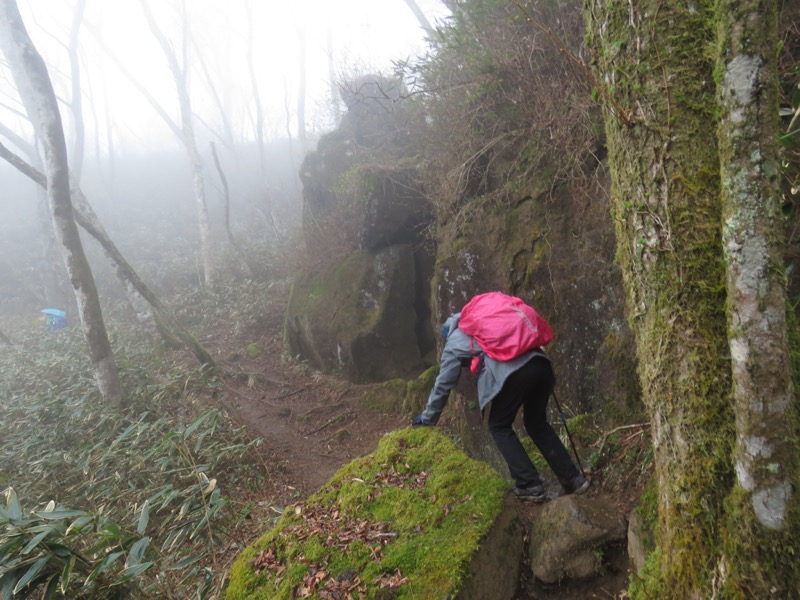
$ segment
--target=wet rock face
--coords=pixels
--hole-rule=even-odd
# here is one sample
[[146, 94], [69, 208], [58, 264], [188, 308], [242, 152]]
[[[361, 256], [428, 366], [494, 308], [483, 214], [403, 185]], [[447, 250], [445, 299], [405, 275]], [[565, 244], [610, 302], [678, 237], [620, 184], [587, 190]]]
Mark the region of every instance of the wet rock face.
[[360, 246], [367, 250], [375, 250], [396, 244], [414, 244], [420, 242], [424, 233], [424, 229], [432, 220], [432, 208], [430, 202], [415, 185], [412, 171], [373, 169], [363, 173], [362, 182], [363, 219], [358, 238]]
[[503, 510], [482, 542], [478, 551], [472, 561], [466, 581], [457, 596], [457, 600], [510, 600], [516, 596], [523, 546], [523, 526], [518, 518], [513, 498], [508, 494]]
[[624, 315], [624, 297], [621, 274], [615, 260], [616, 245], [607, 192], [608, 174], [603, 166], [598, 166], [596, 175], [586, 187], [569, 183], [550, 190], [550, 182], [531, 179], [526, 190], [519, 190], [519, 200], [502, 205], [477, 203], [469, 221], [454, 227], [440, 226], [434, 280], [435, 317], [440, 323], [475, 294], [493, 290], [500, 290], [520, 297], [533, 306], [550, 324], [555, 334], [554, 340], [546, 349], [553, 362], [559, 398], [573, 413], [591, 412], [609, 416], [630, 418], [641, 407], [632, 337]]
[[293, 286], [286, 319], [285, 342], [291, 355], [300, 355], [318, 368], [327, 371], [339, 371], [353, 382], [381, 381], [398, 377], [411, 377], [423, 370], [421, 353], [414, 327], [416, 312], [414, 305], [415, 268], [413, 250], [410, 245], [395, 245], [374, 253], [358, 252], [345, 259], [336, 270], [316, 275], [299, 276]]
[[604, 548], [612, 544], [619, 544], [626, 539], [626, 523], [612, 505], [600, 499], [580, 497], [571, 495], [558, 498], [545, 505], [532, 527], [529, 552], [532, 572], [537, 579], [544, 583], [556, 583], [565, 579], [579, 579], [599, 575], [603, 567]]

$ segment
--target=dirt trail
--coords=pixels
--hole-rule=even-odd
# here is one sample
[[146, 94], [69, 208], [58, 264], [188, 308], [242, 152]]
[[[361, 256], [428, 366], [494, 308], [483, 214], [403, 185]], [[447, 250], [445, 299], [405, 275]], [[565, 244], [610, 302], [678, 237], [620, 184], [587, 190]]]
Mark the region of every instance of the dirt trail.
[[[204, 342], [215, 349], [215, 355], [228, 357], [221, 363], [227, 374], [224, 378], [223, 402], [236, 421], [264, 440], [267, 464], [290, 501], [306, 497], [321, 487], [341, 467], [355, 458], [373, 452], [383, 434], [407, 426], [407, 420], [396, 414], [385, 414], [360, 407], [359, 403], [369, 386], [347, 383], [336, 377], [318, 373], [300, 363], [289, 362], [284, 358], [280, 334], [267, 332], [258, 339], [232, 340], [221, 334], [207, 338]], [[264, 350], [262, 355], [250, 358], [244, 349], [254, 343]], [[220, 352], [222, 345], [239, 349]]]

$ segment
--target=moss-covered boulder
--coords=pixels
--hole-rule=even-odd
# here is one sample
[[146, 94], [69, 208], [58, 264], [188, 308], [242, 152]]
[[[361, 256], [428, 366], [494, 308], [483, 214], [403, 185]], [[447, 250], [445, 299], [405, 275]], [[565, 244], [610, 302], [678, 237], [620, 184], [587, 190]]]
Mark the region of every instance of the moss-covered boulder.
[[375, 253], [358, 252], [351, 255], [335, 270], [315, 275], [298, 276], [294, 283], [288, 305], [285, 333], [285, 343], [290, 354], [304, 357], [317, 368], [328, 371], [338, 371], [354, 382], [375, 382], [400, 377], [409, 377], [423, 370], [422, 356], [414, 326], [417, 319], [414, 301], [415, 266], [412, 247], [401, 244]]
[[307, 501], [287, 508], [277, 525], [238, 557], [233, 567], [225, 598], [232, 600], [347, 597], [346, 592], [360, 598], [446, 598], [503, 600], [514, 597], [522, 548], [522, 530], [513, 507], [509, 507], [508, 485], [486, 464], [470, 459], [447, 437], [436, 429], [420, 427], [401, 430], [385, 436], [374, 453], [356, 460], [338, 471], [329, 483]]
[[407, 415], [415, 415], [423, 410], [438, 373], [438, 365], [428, 369], [414, 379], [408, 380], [399, 378], [374, 385], [366, 392], [360, 403], [364, 408], [386, 411], [397, 412]]

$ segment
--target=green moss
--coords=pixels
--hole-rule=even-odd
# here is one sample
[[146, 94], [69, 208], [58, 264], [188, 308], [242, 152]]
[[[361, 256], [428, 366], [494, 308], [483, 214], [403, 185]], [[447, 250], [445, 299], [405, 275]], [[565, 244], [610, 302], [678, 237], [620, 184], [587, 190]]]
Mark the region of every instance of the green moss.
[[[728, 578], [722, 592], [725, 598], [795, 598], [800, 587], [800, 504], [797, 493], [797, 485], [800, 480], [800, 458], [795, 451], [787, 470], [791, 475], [795, 490], [789, 506], [785, 526], [779, 530], [767, 529], [759, 524], [752, 508], [752, 495], [737, 485], [725, 501], [726, 525], [722, 536], [724, 553], [731, 567], [732, 576]], [[800, 334], [793, 308], [787, 305], [787, 321], [795, 390], [799, 389], [800, 359]], [[794, 425], [791, 429], [791, 447], [797, 448], [800, 440], [800, 407], [798, 397], [795, 392], [794, 403], [785, 417]], [[757, 562], [752, 557], [760, 557]]]
[[417, 414], [423, 410], [434, 384], [439, 371], [438, 363], [424, 372], [415, 379], [408, 381], [405, 396], [403, 402], [403, 412], [406, 414]]
[[663, 560], [661, 552], [657, 546], [648, 556], [643, 569], [641, 577], [632, 576], [628, 589], [628, 593], [631, 598], [665, 598], [671, 596], [665, 589], [660, 582], [659, 576], [661, 567]]
[[[722, 551], [719, 534], [725, 496], [733, 480], [734, 415], [730, 403], [730, 378], [725, 311], [725, 281], [722, 255], [719, 165], [716, 144], [717, 100], [712, 78], [715, 63], [709, 41], [715, 39], [715, 4], [709, 0], [694, 4], [646, 2], [639, 8], [654, 15], [639, 27], [630, 28], [626, 6], [597, 4], [589, 36], [598, 34], [603, 21], [603, 38], [589, 38], [598, 55], [600, 81], [620, 66], [629, 76], [616, 78], [615, 100], [624, 108], [637, 108], [637, 124], [628, 127], [608, 111], [606, 127], [613, 181], [612, 201], [618, 240], [617, 255], [623, 274], [631, 325], [635, 335], [643, 397], [655, 434], [654, 445], [659, 484], [660, 552], [653, 555], [654, 564], [633, 597], [705, 597]], [[610, 45], [614, 39], [622, 42], [617, 53]]]
[[[374, 454], [354, 461], [340, 470], [323, 489], [306, 502], [287, 509], [277, 526], [241, 554], [231, 570], [231, 581], [226, 593], [227, 600], [293, 598], [306, 577], [316, 569], [323, 569], [325, 574], [308, 597], [315, 599], [328, 582], [358, 580], [359, 598], [385, 598], [388, 591], [380, 587], [380, 577], [394, 574], [404, 578], [401, 586], [392, 590], [392, 598], [429, 598], [454, 597], [460, 588], [479, 543], [500, 513], [507, 490], [506, 484], [488, 465], [469, 459], [443, 433], [431, 428], [408, 428], [385, 436]], [[375, 526], [386, 535], [370, 540], [345, 541], [344, 533], [352, 532], [357, 526], [363, 529]], [[262, 558], [269, 555], [275, 558], [268, 561]], [[273, 568], [262, 567], [268, 562]]]
[[[788, 517], [788, 524], [781, 530], [770, 530], [759, 525], [752, 509], [750, 493], [737, 486], [726, 502], [729, 526], [723, 534], [723, 541], [725, 556], [732, 570], [732, 575], [723, 587], [722, 597], [742, 599], [774, 597], [779, 598], [793, 598], [800, 588], [800, 572], [798, 568], [800, 552], [800, 541], [797, 536], [800, 529], [800, 521], [796, 502]], [[758, 562], [752, 560], [753, 556], [761, 557]]]
[[644, 528], [649, 531], [655, 533], [658, 520], [658, 486], [656, 477], [652, 476], [650, 480], [644, 489], [638, 505], [634, 510], [638, 513], [641, 518]]
[[364, 396], [359, 404], [363, 407], [374, 410], [399, 412], [402, 408], [407, 386], [406, 380], [398, 378], [372, 386]]
[[438, 373], [438, 365], [428, 369], [413, 380], [395, 379], [372, 386], [362, 399], [361, 405], [366, 408], [376, 410], [401, 412], [405, 415], [415, 415], [423, 410]]
[[245, 349], [245, 353], [248, 358], [256, 358], [260, 357], [263, 353], [263, 348], [259, 345], [255, 343], [252, 343], [247, 345]]
[[586, 447], [597, 441], [601, 434], [601, 430], [596, 424], [594, 416], [590, 414], [579, 414], [567, 420], [567, 427], [571, 434], [573, 439], [576, 443]]

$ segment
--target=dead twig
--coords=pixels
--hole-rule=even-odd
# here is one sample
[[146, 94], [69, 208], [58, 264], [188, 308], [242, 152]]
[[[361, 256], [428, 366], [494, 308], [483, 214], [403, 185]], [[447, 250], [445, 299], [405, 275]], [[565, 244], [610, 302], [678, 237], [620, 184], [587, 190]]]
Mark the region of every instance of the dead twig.
[[272, 399], [277, 400], [286, 398], [292, 396], [308, 389], [313, 386], [310, 384], [294, 390], [280, 395]]
[[342, 402], [338, 402], [330, 405], [323, 405], [314, 407], [298, 416], [305, 417], [319, 410], [324, 409], [333, 409], [337, 408], [346, 404], [346, 403]]
[[[604, 448], [606, 442], [611, 435], [620, 431], [624, 430], [637, 428], [642, 429], [651, 425], [648, 421], [644, 423], [625, 425], [617, 427], [609, 431], [604, 434], [599, 447], [597, 454], [600, 455]], [[641, 434], [641, 432], [636, 432], [624, 440], [627, 441], [636, 435]]]
[[[281, 405], [273, 403], [267, 400], [263, 397], [255, 398], [247, 395], [230, 386], [224, 379], [220, 379], [227, 390], [245, 400], [252, 402], [259, 402], [263, 404], [266, 404], [275, 408], [280, 408]], [[262, 392], [262, 390], [255, 389], [260, 392]]]
[[312, 435], [321, 431], [344, 416], [351, 413], [349, 409], [336, 416], [331, 418], [327, 421], [321, 426], [311, 431], [303, 433], [305, 435]]
[[325, 442], [329, 441], [337, 436], [342, 432], [348, 430], [350, 426], [350, 424], [348, 424], [337, 430], [325, 439]]
[[634, 123], [634, 115], [632, 110], [621, 107], [610, 94], [605, 85], [598, 81], [588, 66], [582, 60], [566, 47], [565, 43], [548, 27], [532, 16], [532, 15], [521, 2], [517, 1], [515, 3], [527, 20], [530, 23], [541, 31], [555, 44], [559, 51], [569, 58], [588, 78], [592, 84], [613, 108], [616, 115], [626, 126], [631, 127]]

